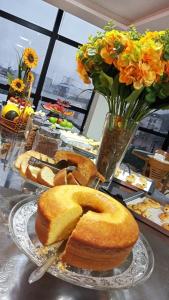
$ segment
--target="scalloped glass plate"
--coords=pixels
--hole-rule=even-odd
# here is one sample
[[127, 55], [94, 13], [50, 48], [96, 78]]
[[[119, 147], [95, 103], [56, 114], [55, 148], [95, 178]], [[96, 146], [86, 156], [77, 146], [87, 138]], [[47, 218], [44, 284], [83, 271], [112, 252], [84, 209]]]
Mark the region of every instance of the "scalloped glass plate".
[[[104, 272], [96, 272], [67, 266], [65, 267], [61, 267], [60, 263], [52, 265], [48, 270], [49, 273], [56, 277], [73, 284], [87, 288], [102, 290], [126, 288], [132, 287], [143, 282], [150, 277], [154, 266], [154, 258], [153, 253], [148, 243], [144, 237], [141, 234], [139, 239], [133, 248], [132, 252], [124, 264], [117, 268]], [[37, 198], [32, 200], [24, 200], [16, 204], [16, 205], [12, 210], [9, 217], [9, 230], [12, 237], [17, 246], [38, 266], [42, 265], [50, 254], [55, 251], [56, 251], [55, 246], [51, 247], [43, 247], [38, 240], [34, 228], [35, 216], [37, 209]]]

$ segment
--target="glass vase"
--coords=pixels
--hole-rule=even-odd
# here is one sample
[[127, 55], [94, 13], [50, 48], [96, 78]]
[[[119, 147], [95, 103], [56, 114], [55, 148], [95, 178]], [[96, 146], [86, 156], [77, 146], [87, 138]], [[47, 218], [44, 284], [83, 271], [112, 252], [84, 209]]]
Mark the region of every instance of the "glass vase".
[[110, 181], [113, 177], [115, 170], [120, 164], [132, 139], [134, 135], [137, 128], [137, 123], [131, 120], [125, 120], [120, 116], [114, 116], [109, 112], [106, 116], [103, 132], [103, 134], [99, 150], [96, 165], [97, 163], [97, 168], [100, 173], [105, 177], [106, 181]]

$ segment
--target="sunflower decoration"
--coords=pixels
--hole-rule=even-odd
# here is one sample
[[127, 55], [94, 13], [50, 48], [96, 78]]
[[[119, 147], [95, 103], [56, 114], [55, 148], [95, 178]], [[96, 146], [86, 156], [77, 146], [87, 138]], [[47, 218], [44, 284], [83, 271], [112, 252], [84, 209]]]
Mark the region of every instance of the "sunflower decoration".
[[24, 52], [23, 53], [23, 61], [26, 67], [30, 69], [33, 68], [35, 68], [37, 66], [38, 62], [38, 57], [36, 51], [31, 48], [25, 48]]
[[34, 77], [33, 73], [29, 71], [27, 76], [27, 80], [29, 83], [33, 83], [34, 79]]
[[17, 78], [13, 80], [12, 79], [11, 85], [10, 85], [12, 89], [16, 92], [20, 93], [24, 91], [25, 85], [22, 79]]

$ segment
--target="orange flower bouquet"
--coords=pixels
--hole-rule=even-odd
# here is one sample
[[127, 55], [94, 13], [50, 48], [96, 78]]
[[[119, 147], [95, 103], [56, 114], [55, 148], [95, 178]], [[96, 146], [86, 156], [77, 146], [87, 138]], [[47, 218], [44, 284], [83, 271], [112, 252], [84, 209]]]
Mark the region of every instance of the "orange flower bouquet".
[[[88, 84], [92, 82], [95, 90], [104, 96], [108, 104], [109, 110], [108, 122], [106, 132], [103, 136], [102, 144], [104, 144], [103, 148], [101, 144], [98, 160], [98, 168], [105, 176], [110, 177], [109, 167], [107, 165], [113, 159], [107, 151], [103, 154], [105, 147], [105, 143], [109, 147], [118, 161], [122, 151], [129, 142], [129, 140], [128, 132], [135, 128], [137, 123], [148, 114], [156, 110], [169, 108], [169, 30], [157, 32], [146, 32], [142, 34], [138, 33], [134, 27], [127, 31], [114, 30], [111, 26], [107, 26], [104, 32], [98, 34], [94, 37], [90, 37], [88, 42], [79, 48], [77, 54], [77, 70], [82, 80]], [[120, 145], [116, 148], [111, 144], [112, 140], [116, 141]], [[123, 140], [123, 147], [121, 144]]]

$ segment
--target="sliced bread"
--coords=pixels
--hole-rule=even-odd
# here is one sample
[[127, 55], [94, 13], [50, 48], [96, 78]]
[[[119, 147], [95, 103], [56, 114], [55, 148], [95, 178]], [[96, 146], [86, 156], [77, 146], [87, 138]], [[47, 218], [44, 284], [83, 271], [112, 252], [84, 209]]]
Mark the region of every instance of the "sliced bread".
[[51, 169], [48, 167], [46, 166], [42, 168], [38, 174], [37, 179], [39, 183], [49, 187], [53, 187], [54, 185], [54, 181], [55, 175]]

